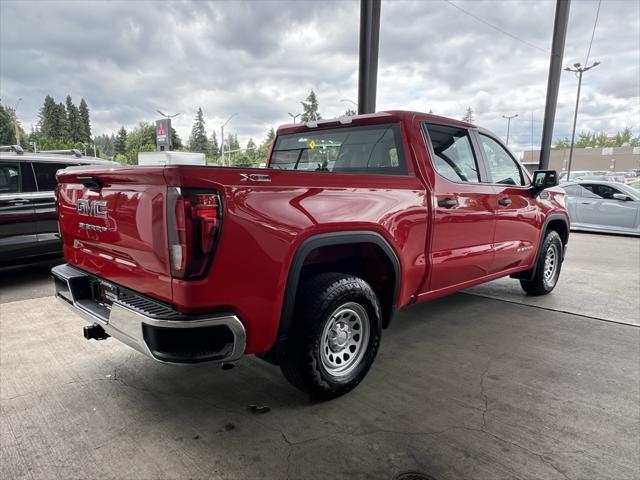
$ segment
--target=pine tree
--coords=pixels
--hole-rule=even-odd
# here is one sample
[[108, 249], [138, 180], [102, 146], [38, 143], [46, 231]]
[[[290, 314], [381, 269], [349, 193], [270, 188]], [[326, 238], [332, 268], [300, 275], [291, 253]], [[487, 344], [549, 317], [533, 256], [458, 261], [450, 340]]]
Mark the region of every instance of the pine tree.
[[217, 139], [215, 131], [213, 131], [212, 134], [211, 139], [208, 144], [208, 155], [213, 158], [217, 158], [220, 153], [219, 149], [219, 145]]
[[189, 148], [191, 152], [206, 153], [208, 149], [208, 142], [205, 127], [205, 122], [203, 116], [203, 112], [201, 108], [198, 108], [192, 129], [189, 141]]
[[114, 145], [114, 154], [125, 154], [126, 148], [127, 132], [123, 125], [118, 132], [115, 138]]
[[303, 108], [303, 112], [301, 116], [301, 122], [316, 121], [322, 118], [318, 110], [319, 107], [317, 98], [315, 93], [312, 89], [308, 97], [307, 97], [305, 102], [301, 102]]
[[[179, 150], [183, 148], [182, 140], [181, 139], [177, 133], [177, 132], [172, 126], [171, 130], [172, 148], [174, 150]], [[155, 142], [155, 136], [154, 138], [154, 144]], [[155, 134], [155, 129], [154, 131], [154, 136]]]
[[16, 139], [15, 134], [15, 129], [14, 124], [10, 116], [3, 106], [0, 103], [0, 145], [10, 145], [15, 144]]
[[69, 94], [66, 98], [66, 111], [69, 127], [69, 140], [72, 142], [82, 142], [83, 140], [81, 127], [80, 122], [80, 117], [78, 109], [73, 103], [72, 98]]
[[44, 100], [43, 106], [41, 108], [39, 114], [39, 121], [38, 125], [41, 137], [53, 139], [56, 138], [57, 132], [56, 128], [57, 120], [57, 106], [54, 99], [49, 95], [47, 95]]
[[264, 145], [268, 147], [270, 147], [274, 140], [276, 136], [276, 135], [274, 130], [272, 126], [271, 128], [267, 134], [267, 135], [263, 144]]
[[344, 116], [348, 116], [346, 117], [352, 116], [356, 116], [358, 112], [353, 109], [350, 108], [345, 111]]
[[71, 142], [70, 133], [70, 127], [65, 104], [61, 103], [56, 104], [55, 123], [55, 129], [53, 138], [61, 142]]
[[80, 137], [82, 142], [91, 142], [92, 137], [91, 132], [90, 116], [88, 106], [84, 98], [82, 98], [79, 106], [80, 126]]
[[473, 111], [471, 107], [469, 106], [467, 109], [465, 114], [462, 120], [468, 123], [473, 123], [474, 121]]
[[228, 150], [229, 152], [233, 151], [238, 150], [240, 149], [240, 145], [236, 134], [231, 133], [228, 137]]

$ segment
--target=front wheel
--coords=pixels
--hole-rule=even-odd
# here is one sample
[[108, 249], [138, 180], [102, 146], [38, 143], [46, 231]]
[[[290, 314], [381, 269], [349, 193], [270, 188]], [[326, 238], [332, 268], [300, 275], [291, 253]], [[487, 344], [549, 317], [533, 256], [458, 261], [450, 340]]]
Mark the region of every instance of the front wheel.
[[549, 294], [555, 287], [559, 277], [563, 259], [563, 245], [559, 234], [555, 231], [549, 230], [546, 234], [541, 246], [540, 254], [537, 263], [534, 277], [530, 280], [520, 280], [521, 286], [526, 293], [539, 296]]
[[336, 273], [324, 273], [314, 277], [303, 285], [295, 306], [293, 325], [280, 369], [290, 383], [317, 398], [328, 399], [343, 395], [357, 386], [367, 373], [376, 356], [381, 336], [381, 317], [378, 299], [369, 284], [358, 277]]

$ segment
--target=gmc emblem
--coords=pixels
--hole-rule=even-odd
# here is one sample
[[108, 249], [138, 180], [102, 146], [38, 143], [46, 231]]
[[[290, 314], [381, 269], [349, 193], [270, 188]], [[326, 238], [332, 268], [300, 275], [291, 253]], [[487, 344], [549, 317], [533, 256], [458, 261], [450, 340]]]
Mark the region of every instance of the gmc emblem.
[[107, 202], [101, 200], [91, 201], [82, 199], [76, 202], [76, 206], [78, 214], [88, 216], [102, 218], [107, 218]]

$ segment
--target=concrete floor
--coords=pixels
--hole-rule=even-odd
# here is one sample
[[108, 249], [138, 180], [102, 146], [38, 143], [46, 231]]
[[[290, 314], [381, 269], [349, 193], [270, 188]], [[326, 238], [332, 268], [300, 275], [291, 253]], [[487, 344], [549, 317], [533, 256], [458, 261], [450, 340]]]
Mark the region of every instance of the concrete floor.
[[[0, 477], [49, 479], [90, 478], [191, 478], [390, 479], [404, 471], [422, 471], [437, 479], [638, 479], [640, 470], [640, 328], [600, 320], [602, 302], [616, 308], [619, 296], [638, 295], [637, 282], [640, 266], [613, 278], [625, 288], [612, 299], [606, 290], [594, 289], [593, 309], [578, 315], [553, 310], [571, 308], [571, 302], [558, 305], [555, 291], [546, 303], [533, 306], [461, 293], [402, 311], [384, 334], [380, 354], [366, 380], [353, 393], [329, 403], [313, 403], [285, 382], [277, 368], [247, 356], [234, 370], [224, 371], [210, 366], [174, 367], [159, 365], [115, 341], [87, 342], [81, 336], [82, 321], [49, 296], [0, 303]], [[603, 248], [631, 256], [637, 247], [623, 238], [573, 235], [572, 243], [594, 251], [582, 268], [583, 256], [570, 250], [564, 274], [574, 269], [595, 272], [604, 267]], [[272, 411], [259, 415], [246, 409], [249, 404], [268, 405]], [[21, 297], [21, 289], [14, 289], [11, 298]]]

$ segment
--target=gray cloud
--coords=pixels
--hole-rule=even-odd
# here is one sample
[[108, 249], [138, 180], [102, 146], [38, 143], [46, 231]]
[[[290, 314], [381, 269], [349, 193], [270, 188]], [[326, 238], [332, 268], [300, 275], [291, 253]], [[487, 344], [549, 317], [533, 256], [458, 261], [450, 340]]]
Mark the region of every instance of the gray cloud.
[[[17, 2], [5, 0], [0, 3], [0, 98], [9, 106], [22, 96], [19, 115], [27, 129], [37, 123], [37, 112], [46, 93], [62, 101], [68, 92], [77, 100], [84, 96], [92, 111], [94, 133], [113, 132], [121, 125], [129, 126], [156, 118], [155, 108], [184, 114], [174, 122], [182, 137], [187, 138], [196, 108], [203, 107], [209, 132], [233, 113], [239, 113], [230, 125], [244, 143], [250, 136], [261, 140], [268, 128], [288, 121], [287, 111], [300, 111], [300, 102], [313, 87], [318, 95], [324, 117], [339, 115], [350, 106], [340, 99], [357, 99], [358, 9], [357, 1], [325, 2], [231, 2], [87, 2]], [[459, 118], [468, 106], [475, 108], [476, 122], [504, 136], [507, 125], [501, 114], [521, 114], [512, 122], [511, 143], [516, 152], [530, 148], [532, 125], [534, 146], [539, 144], [546, 89], [548, 54], [499, 32], [442, 1], [383, 1], [378, 99], [378, 109], [407, 109], [428, 111]], [[629, 124], [639, 134], [640, 7], [637, 2], [603, 0], [591, 56], [603, 64], [585, 75], [578, 129], [616, 130]], [[544, 50], [550, 49], [555, 2], [469, 1], [453, 0], [455, 4]], [[584, 62], [597, 5], [595, 1], [573, 2], [564, 63]], [[562, 78], [554, 136], [564, 137], [570, 133], [577, 80], [567, 72]]]

